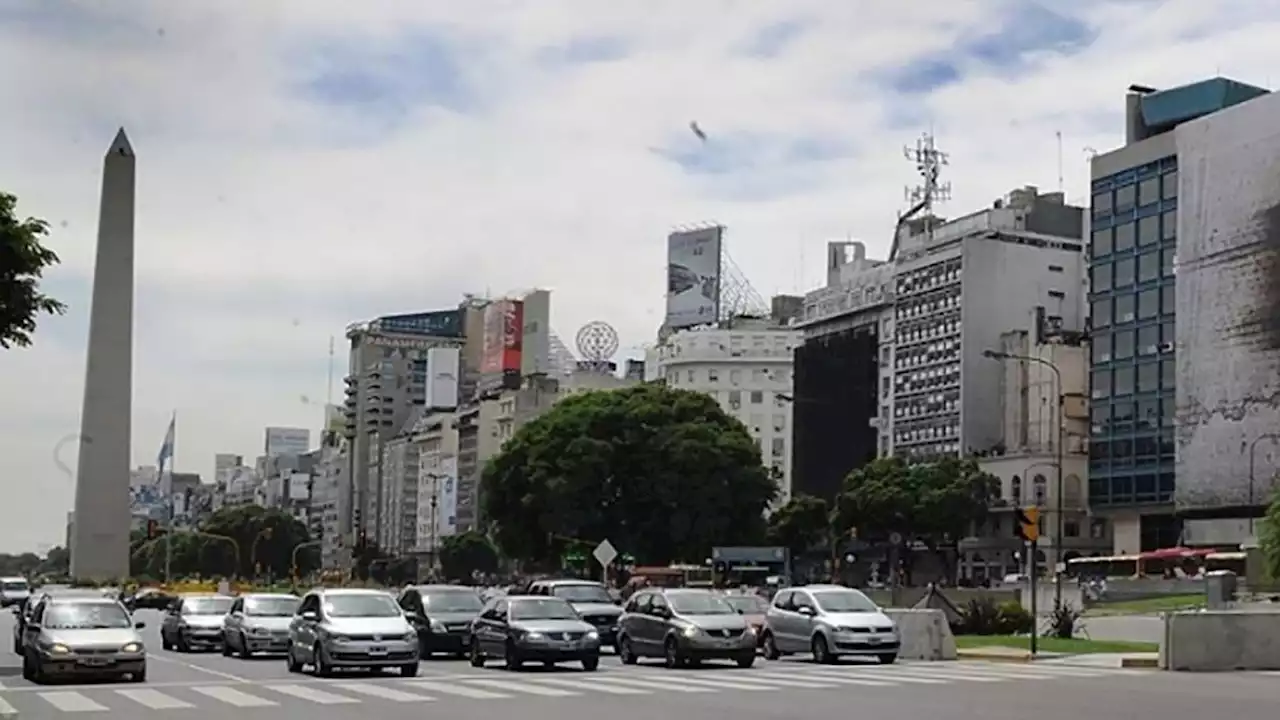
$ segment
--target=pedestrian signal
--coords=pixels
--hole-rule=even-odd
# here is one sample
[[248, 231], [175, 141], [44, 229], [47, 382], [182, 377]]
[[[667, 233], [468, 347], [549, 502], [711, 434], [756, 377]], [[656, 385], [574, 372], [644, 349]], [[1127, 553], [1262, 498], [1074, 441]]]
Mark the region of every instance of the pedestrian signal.
[[1018, 531], [1018, 536], [1026, 542], [1033, 543], [1037, 541], [1039, 536], [1039, 508], [1036, 507], [1018, 508], [1016, 518], [1019, 526]]

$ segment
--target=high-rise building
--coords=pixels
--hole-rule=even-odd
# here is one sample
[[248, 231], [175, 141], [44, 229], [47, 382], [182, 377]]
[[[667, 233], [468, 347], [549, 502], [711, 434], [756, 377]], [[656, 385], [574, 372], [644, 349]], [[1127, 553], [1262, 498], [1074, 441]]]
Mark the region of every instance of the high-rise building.
[[1175, 128], [1263, 95], [1267, 91], [1219, 77], [1185, 86], [1159, 91], [1133, 86], [1126, 97], [1126, 145], [1091, 160], [1092, 195], [1090, 264], [1091, 376], [1091, 427], [1089, 499], [1092, 510], [1112, 518], [1116, 551], [1135, 552], [1177, 545], [1183, 538], [1182, 521], [1174, 515], [1178, 480], [1176, 467], [1179, 405], [1178, 364], [1181, 348], [1178, 330], [1178, 255], [1186, 220], [1179, 212], [1179, 151]]

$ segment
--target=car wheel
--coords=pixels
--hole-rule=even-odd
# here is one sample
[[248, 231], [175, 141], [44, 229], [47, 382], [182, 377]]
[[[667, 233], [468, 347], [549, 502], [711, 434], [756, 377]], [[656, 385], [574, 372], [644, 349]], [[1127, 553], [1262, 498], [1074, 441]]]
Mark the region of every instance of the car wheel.
[[[246, 636], [242, 633], [238, 634], [239, 656], [243, 659], [252, 659], [252, 653], [249, 647]], [[225, 654], [230, 654], [229, 652]]]
[[754, 652], [743, 655], [736, 659], [737, 666], [740, 668], [751, 668], [754, 664], [756, 656]]
[[228, 638], [228, 636], [224, 635], [221, 650], [223, 656], [228, 657], [232, 656], [232, 650]]
[[634, 665], [638, 663], [638, 658], [634, 652], [630, 638], [624, 636], [618, 640], [617, 650], [621, 663], [625, 665]]
[[170, 641], [168, 636], [162, 629], [161, 634], [161, 645], [163, 650], [169, 651], [173, 649], [173, 645]]
[[592, 672], [598, 669], [600, 660], [599, 656], [589, 656], [583, 658], [581, 662], [584, 671]]
[[684, 663], [683, 659], [680, 655], [677, 641], [673, 638], [668, 638], [664, 645], [664, 656], [665, 666], [670, 669], [680, 668]]
[[419, 663], [410, 663], [400, 667], [400, 673], [402, 677], [411, 678], [418, 676], [419, 667]]
[[775, 638], [771, 632], [766, 632], [763, 641], [763, 654], [765, 659], [773, 661], [781, 658], [781, 653], [777, 647]]
[[13, 650], [14, 654], [22, 655], [23, 650], [21, 642], [15, 638], [13, 642]]
[[520, 657], [518, 651], [513, 643], [508, 641], [505, 647], [504, 654], [504, 659], [506, 667], [509, 671], [517, 671], [521, 669], [523, 665], [523, 661]]
[[333, 669], [329, 664], [325, 656], [324, 650], [318, 642], [312, 649], [314, 659], [313, 663], [315, 670], [315, 674], [320, 677], [330, 677], [333, 673]]
[[831, 654], [825, 637], [821, 635], [815, 635], [811, 644], [812, 655], [815, 663], [822, 664], [830, 664], [835, 661], [835, 657]]
[[469, 644], [468, 654], [470, 665], [477, 668], [484, 667], [486, 659], [479, 647], [479, 642], [473, 638]]
[[185, 653], [191, 653], [191, 648], [189, 644], [183, 636], [180, 633], [175, 643], [175, 648], [178, 652]]
[[134, 683], [146, 683], [146, 668], [144, 666], [137, 671], [131, 674], [130, 681]]
[[304, 665], [296, 659], [292, 645], [291, 645], [287, 651], [286, 660], [288, 673], [301, 673]]
[[23, 679], [29, 681], [34, 681], [34, 667], [29, 654], [24, 652], [22, 656], [22, 661], [21, 674]]
[[896, 653], [887, 653], [885, 654], [881, 654], [877, 656], [878, 660], [881, 664], [891, 664], [895, 663], [898, 657]]

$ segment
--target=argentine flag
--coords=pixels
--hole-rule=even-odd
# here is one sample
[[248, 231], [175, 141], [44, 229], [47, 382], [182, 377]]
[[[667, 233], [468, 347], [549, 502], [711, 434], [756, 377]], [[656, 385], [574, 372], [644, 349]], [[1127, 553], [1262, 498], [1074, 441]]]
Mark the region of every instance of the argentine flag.
[[163, 477], [166, 464], [171, 463], [174, 449], [176, 425], [176, 411], [171, 419], [163, 442], [158, 455], [158, 476]]

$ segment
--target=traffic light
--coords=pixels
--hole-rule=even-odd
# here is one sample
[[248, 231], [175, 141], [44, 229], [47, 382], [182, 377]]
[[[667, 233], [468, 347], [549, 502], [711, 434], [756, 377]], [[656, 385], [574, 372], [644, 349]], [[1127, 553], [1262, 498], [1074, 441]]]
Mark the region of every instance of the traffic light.
[[1018, 536], [1026, 542], [1033, 543], [1037, 541], [1039, 536], [1039, 507], [1018, 508], [1016, 518], [1019, 525], [1018, 532]]
[[148, 539], [155, 539], [158, 534], [158, 522], [155, 520], [147, 520], [147, 535]]

